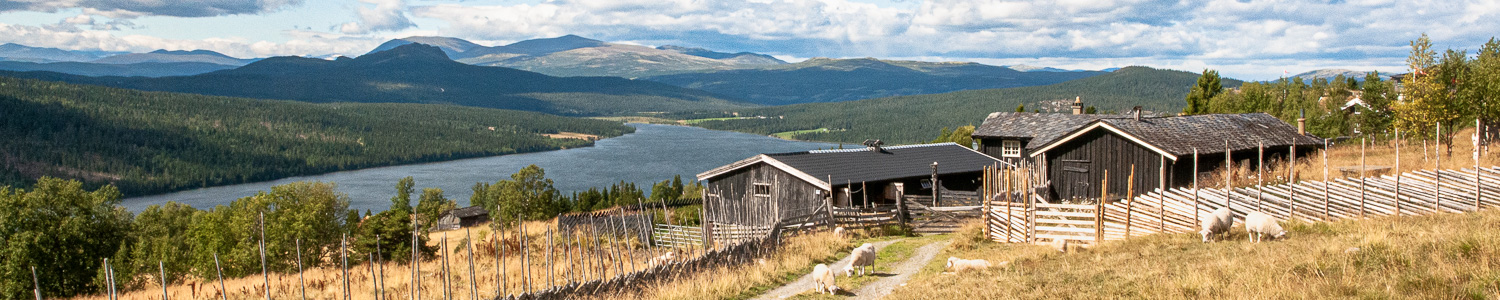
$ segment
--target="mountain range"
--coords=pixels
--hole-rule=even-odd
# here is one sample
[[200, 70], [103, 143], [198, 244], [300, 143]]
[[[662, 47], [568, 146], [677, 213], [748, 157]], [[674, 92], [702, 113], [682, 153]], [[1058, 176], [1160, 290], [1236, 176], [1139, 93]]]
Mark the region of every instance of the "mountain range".
[[1098, 71], [1024, 72], [1005, 67], [963, 62], [932, 62], [881, 60], [872, 58], [852, 59], [813, 58], [797, 63], [746, 69], [685, 73], [647, 77], [643, 79], [743, 98], [750, 102], [765, 105], [781, 105], [802, 103], [835, 102], [895, 96], [941, 93], [964, 90], [1046, 85], [1105, 74]]
[[454, 60], [464, 63], [483, 66], [501, 66], [536, 72], [554, 76], [612, 76], [630, 78], [653, 75], [705, 70], [724, 70], [766, 65], [784, 64], [785, 62], [767, 55], [748, 53], [726, 53], [697, 48], [666, 46], [654, 48], [642, 46], [604, 42], [573, 35], [559, 37], [527, 40], [500, 46], [483, 46], [459, 38], [418, 36], [391, 40], [375, 48], [372, 52], [378, 52], [407, 44], [420, 43], [439, 47]]
[[14, 44], [0, 45], [0, 70], [17, 71], [44, 71], [89, 76], [118, 76], [129, 77], [136, 76], [155, 77], [192, 75], [233, 68], [247, 64], [258, 59], [242, 59], [207, 50], [176, 51], [166, 50], [158, 50], [146, 53], [123, 53], [76, 51], [48, 48], [32, 47]]
[[4, 76], [28, 78], [144, 90], [269, 99], [295, 100], [308, 102], [431, 103], [533, 111], [563, 115], [612, 115], [633, 113], [738, 108], [748, 105], [704, 92], [660, 83], [612, 77], [558, 77], [508, 68], [476, 66], [454, 62], [438, 47], [421, 44], [409, 44], [352, 58], [341, 58], [333, 61], [299, 57], [271, 57], [241, 67], [196, 75], [153, 78], [141, 77], [93, 77], [47, 72], [0, 72]]
[[[1305, 80], [1311, 80], [1319, 78], [1330, 80], [1332, 80], [1341, 75], [1347, 78], [1352, 78], [1359, 82], [1363, 82], [1370, 71], [1359, 71], [1344, 69], [1319, 69], [1297, 74], [1290, 77], [1295, 78], [1301, 78]], [[1396, 73], [1387, 74], [1381, 73], [1385, 75], [1392, 75]]]

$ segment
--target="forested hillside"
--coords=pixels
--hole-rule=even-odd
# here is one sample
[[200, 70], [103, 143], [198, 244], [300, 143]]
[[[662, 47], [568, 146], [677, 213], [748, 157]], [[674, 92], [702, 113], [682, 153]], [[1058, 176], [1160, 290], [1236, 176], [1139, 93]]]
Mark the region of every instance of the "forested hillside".
[[[998, 111], [1012, 111], [1024, 104], [1029, 112], [1040, 102], [1070, 102], [1079, 96], [1085, 104], [1106, 111], [1124, 111], [1137, 105], [1149, 110], [1173, 113], [1182, 111], [1184, 97], [1196, 81], [1198, 74], [1180, 71], [1155, 69], [1144, 67], [1128, 67], [1108, 74], [1045, 86], [963, 91], [939, 94], [893, 97], [846, 102], [807, 104], [736, 110], [740, 116], [764, 116], [768, 118], [749, 118], [705, 121], [694, 124], [705, 128], [766, 134], [804, 130], [827, 129], [796, 134], [795, 139], [856, 143], [868, 139], [881, 139], [894, 145], [930, 141], [941, 129], [981, 123], [987, 114]], [[1240, 81], [1224, 80], [1225, 87], [1239, 86]], [[716, 115], [699, 115], [707, 118]]]
[[706, 92], [652, 82], [610, 77], [554, 77], [532, 72], [500, 67], [484, 67], [463, 64], [450, 60], [440, 48], [419, 44], [409, 44], [351, 59], [345, 58], [333, 61], [296, 57], [272, 57], [239, 68], [191, 76], [153, 78], [125, 77], [91, 77], [45, 72], [0, 72], [0, 76], [7, 76], [100, 85], [142, 90], [270, 99], [282, 99], [312, 102], [429, 103], [533, 111], [565, 115], [607, 115], [652, 112], [744, 108], [747, 104], [719, 98]]
[[323, 104], [142, 91], [0, 77], [0, 137], [0, 185], [22, 186], [43, 175], [80, 179], [91, 185], [114, 183], [127, 195], [140, 195], [208, 186], [267, 180], [283, 177], [386, 165], [548, 150], [590, 145], [582, 140], [544, 138], [538, 133], [575, 132], [614, 137], [634, 130], [615, 122], [570, 118], [536, 113], [444, 105], [331, 103]]

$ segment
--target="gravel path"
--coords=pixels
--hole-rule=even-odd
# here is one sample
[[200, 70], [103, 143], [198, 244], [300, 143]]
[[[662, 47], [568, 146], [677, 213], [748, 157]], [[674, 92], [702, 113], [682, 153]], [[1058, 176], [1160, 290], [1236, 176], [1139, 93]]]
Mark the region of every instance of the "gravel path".
[[[776, 299], [783, 299], [814, 289], [814, 284], [813, 279], [809, 274], [803, 276], [797, 280], [775, 289], [767, 292], [753, 299], [763, 300]], [[846, 254], [845, 257], [836, 262], [829, 264], [833, 268], [838, 269], [850, 263], [849, 258]], [[888, 241], [883, 241], [871, 243], [876, 247], [877, 251], [900, 240], [892, 240]]]
[[930, 262], [949, 243], [941, 241], [927, 244], [917, 249], [912, 256], [893, 268], [894, 276], [882, 278], [867, 284], [852, 293], [856, 295], [850, 299], [878, 299], [890, 294], [895, 288], [905, 284], [911, 277]]

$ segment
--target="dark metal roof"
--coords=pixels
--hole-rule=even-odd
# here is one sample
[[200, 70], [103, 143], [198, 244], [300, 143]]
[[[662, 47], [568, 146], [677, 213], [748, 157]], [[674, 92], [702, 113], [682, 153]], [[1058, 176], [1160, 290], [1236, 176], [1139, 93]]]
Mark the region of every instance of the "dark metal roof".
[[448, 215], [452, 215], [459, 218], [474, 217], [488, 214], [487, 210], [480, 206], [471, 206], [469, 207], [459, 208], [447, 211], [443, 214]]
[[983, 167], [1002, 163], [993, 158], [963, 146], [952, 143], [931, 144], [887, 147], [878, 152], [866, 149], [822, 150], [790, 153], [766, 154], [766, 156], [822, 181], [831, 180], [833, 185], [841, 185], [847, 182], [878, 181], [905, 178], [930, 176], [932, 163], [937, 161], [939, 174], [949, 174], [981, 171]]
[[[1232, 151], [1256, 149], [1262, 144], [1266, 147], [1284, 147], [1292, 145], [1305, 146], [1318, 146], [1322, 144], [1322, 140], [1313, 136], [1297, 134], [1296, 128], [1271, 115], [1264, 113], [1248, 113], [1246, 114], [1212, 114], [1170, 117], [1144, 118], [1138, 121], [1132, 118], [1119, 118], [1101, 119], [1097, 121], [1119, 130], [1133, 138], [1175, 156], [1191, 155], [1196, 147], [1200, 153], [1222, 153], [1228, 140], [1228, 148]], [[1088, 130], [1095, 127], [1091, 125], [1079, 130]], [[1067, 141], [1059, 140], [1053, 144]]]
[[972, 136], [978, 138], [1006, 138], [1029, 139], [1026, 149], [1035, 149], [1086, 125], [1096, 120], [1106, 118], [1122, 118], [1128, 116], [1120, 115], [1086, 114], [1078, 115], [1063, 113], [998, 112], [989, 115], [980, 126], [976, 128]]

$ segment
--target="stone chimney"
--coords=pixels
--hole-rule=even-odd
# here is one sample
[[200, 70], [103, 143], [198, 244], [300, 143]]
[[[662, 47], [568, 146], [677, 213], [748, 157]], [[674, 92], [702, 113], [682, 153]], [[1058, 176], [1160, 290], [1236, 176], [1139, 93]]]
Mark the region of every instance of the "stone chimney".
[[1306, 135], [1305, 126], [1306, 121], [1305, 116], [1305, 108], [1299, 113], [1299, 117], [1297, 120], [1297, 133], [1300, 135]]
[[1141, 121], [1142, 115], [1142, 107], [1140, 106], [1135, 106], [1133, 109], [1133, 116], [1136, 122], [1137, 121]]
[[1084, 108], [1082, 103], [1081, 102], [1081, 97], [1075, 97], [1075, 101], [1072, 105], [1072, 111], [1073, 115], [1080, 115], [1084, 113]]

